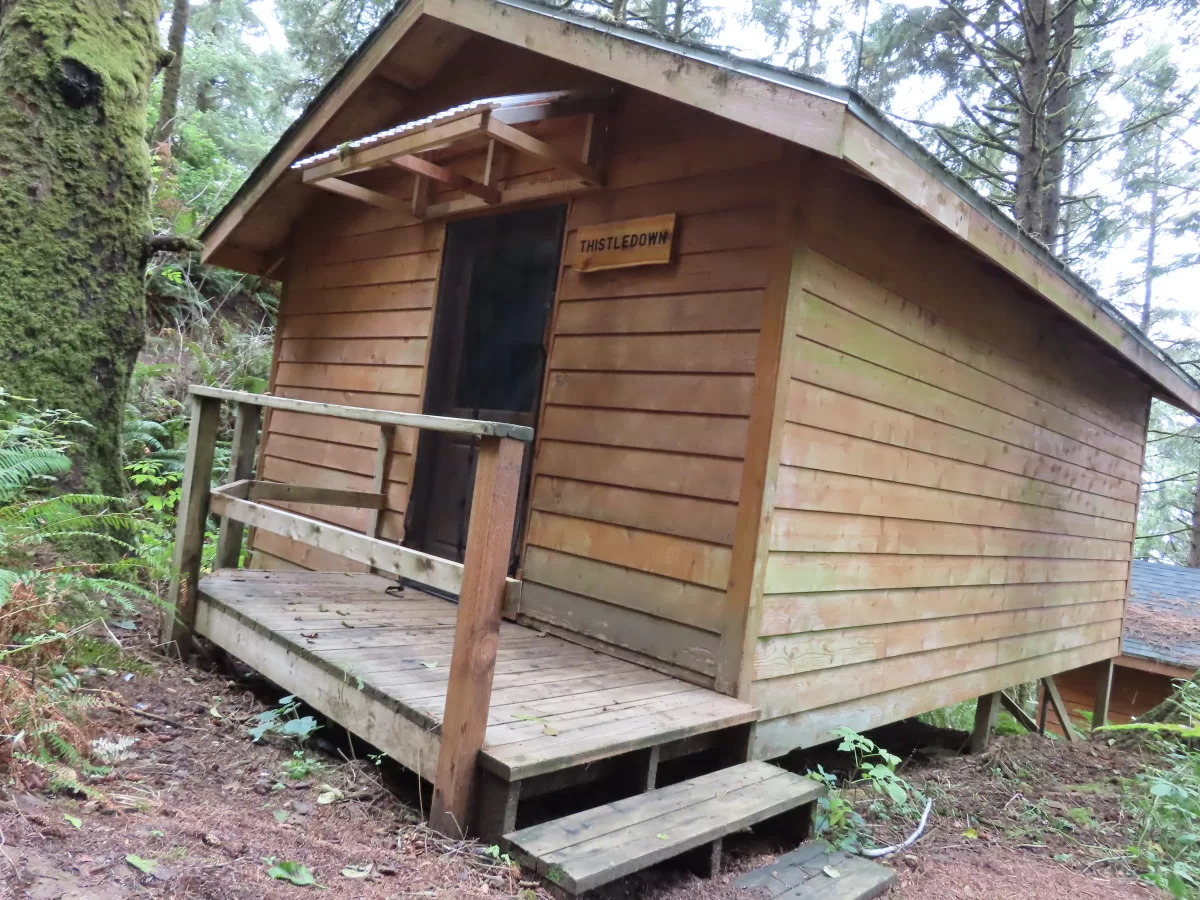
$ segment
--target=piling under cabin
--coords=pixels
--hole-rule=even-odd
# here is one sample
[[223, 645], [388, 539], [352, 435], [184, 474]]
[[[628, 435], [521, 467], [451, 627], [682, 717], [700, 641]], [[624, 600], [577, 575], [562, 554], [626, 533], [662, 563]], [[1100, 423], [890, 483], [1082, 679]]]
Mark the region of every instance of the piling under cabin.
[[[728, 762], [767, 760], [826, 741], [837, 725], [862, 730], [1118, 656], [1151, 397], [1200, 411], [1200, 387], [1107, 303], [849, 90], [521, 0], [410, 0], [399, 5], [286, 134], [204, 235], [206, 261], [283, 281], [269, 396], [195, 389], [171, 637], [207, 637], [435, 783], [435, 819], [492, 833], [512, 830], [524, 798], [618, 768], [652, 789], [659, 761], [706, 751]], [[212, 443], [223, 401], [238, 408], [231, 483], [209, 493]], [[199, 580], [199, 528], [208, 510], [224, 518], [216, 572]], [[251, 568], [237, 569], [246, 525]]]

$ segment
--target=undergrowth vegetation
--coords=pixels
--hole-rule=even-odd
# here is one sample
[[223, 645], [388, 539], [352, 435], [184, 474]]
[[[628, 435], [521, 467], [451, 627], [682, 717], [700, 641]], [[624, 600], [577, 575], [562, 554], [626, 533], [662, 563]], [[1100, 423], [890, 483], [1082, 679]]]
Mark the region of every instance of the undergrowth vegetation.
[[[0, 767], [14, 784], [91, 793], [96, 779], [108, 773], [113, 747], [132, 738], [99, 736], [88, 714], [118, 701], [114, 694], [86, 687], [87, 676], [97, 670], [143, 671], [148, 665], [127, 652], [116, 634], [134, 629], [137, 616], [152, 618], [171, 574], [174, 528], [187, 432], [186, 387], [195, 382], [254, 391], [265, 390], [272, 339], [268, 328], [240, 330], [218, 322], [185, 335], [167, 330], [152, 338], [137, 368], [122, 435], [128, 490], [124, 497], [75, 492], [72, 456], [78, 436], [91, 426], [70, 411], [39, 408], [35, 400], [14, 396], [0, 388]], [[218, 447], [216, 470], [223, 476], [229, 453], [227, 439]]]

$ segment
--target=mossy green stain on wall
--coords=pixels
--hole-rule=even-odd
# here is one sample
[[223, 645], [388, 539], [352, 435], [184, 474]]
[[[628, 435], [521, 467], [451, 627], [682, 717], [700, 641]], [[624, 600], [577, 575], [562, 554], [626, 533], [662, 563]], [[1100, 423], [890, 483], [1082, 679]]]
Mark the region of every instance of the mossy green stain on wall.
[[150, 158], [144, 136], [148, 91], [159, 61], [158, 0], [16, 0], [7, 5], [0, 21], [0, 385], [48, 405], [75, 411], [97, 426], [85, 439], [77, 468], [88, 487], [114, 492], [121, 490], [120, 425], [130, 374], [145, 333], [144, 237], [149, 231]]

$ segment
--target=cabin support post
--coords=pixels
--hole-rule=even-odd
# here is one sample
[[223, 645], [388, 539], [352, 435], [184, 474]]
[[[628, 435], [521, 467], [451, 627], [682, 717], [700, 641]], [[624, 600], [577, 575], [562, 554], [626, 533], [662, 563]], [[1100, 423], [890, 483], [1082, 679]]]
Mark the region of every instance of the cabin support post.
[[748, 696], [753, 674], [754, 647], [757, 642], [770, 531], [788, 391], [808, 260], [803, 217], [797, 205], [801, 175], [810, 162], [807, 154], [788, 154], [783, 164], [790, 169], [777, 210], [778, 245], [774, 251], [764, 303], [762, 325], [757, 349], [751, 410], [735, 526], [730, 570], [714, 684], [717, 691], [743, 699]]
[[1043, 691], [1044, 695], [1043, 700], [1042, 724], [1043, 732], [1046, 714], [1045, 707], [1048, 701], [1053, 707], [1067, 742], [1074, 742], [1080, 739], [1075, 732], [1067, 709], [1052, 675], [1042, 678]]
[[1093, 730], [1108, 724], [1109, 707], [1114, 670], [1114, 662], [1111, 658], [1100, 663], [1095, 692], [1092, 721], [1091, 726]]
[[489, 706], [523, 458], [524, 446], [519, 440], [487, 436], [480, 440], [460, 595], [430, 821], [434, 829], [456, 837], [465, 831], [478, 754], [483, 744]]
[[1001, 704], [1001, 692], [994, 692], [978, 697], [974, 726], [969, 743], [969, 751], [973, 754], [978, 754], [987, 749], [996, 726]]
[[1027, 713], [1023, 707], [1006, 692], [1000, 692], [1000, 700], [1003, 707], [1024, 727], [1031, 733], [1040, 733], [1038, 723]]
[[193, 394], [185, 465], [179, 503], [173, 562], [173, 574], [167, 594], [168, 606], [164, 616], [161, 638], [163, 644], [173, 642], [182, 659], [189, 656], [196, 611], [196, 592], [198, 587], [210, 492], [216, 440], [220, 417], [220, 400]]
[[[262, 406], [246, 403], [238, 403], [236, 407], [234, 431], [229, 468], [229, 482], [238, 482], [252, 479], [254, 475], [258, 434], [262, 417]], [[237, 568], [240, 561], [244, 530], [244, 524], [227, 516], [222, 519], [220, 528], [214, 568]]]
[[477, 797], [475, 807], [475, 829], [480, 839], [491, 844], [499, 843], [503, 835], [515, 831], [521, 791], [521, 781], [506, 781], [494, 773], [480, 769], [476, 790]]

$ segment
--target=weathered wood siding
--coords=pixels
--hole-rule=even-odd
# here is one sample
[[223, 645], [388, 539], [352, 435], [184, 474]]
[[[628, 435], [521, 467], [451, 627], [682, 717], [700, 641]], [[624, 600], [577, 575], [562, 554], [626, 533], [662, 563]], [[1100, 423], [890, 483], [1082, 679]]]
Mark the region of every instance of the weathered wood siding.
[[750, 700], [763, 709], [754, 751], [763, 758], [823, 741], [838, 724], [864, 729], [1118, 654], [1150, 391], [1131, 375], [1083, 343], [1076, 331], [868, 185], [832, 169], [814, 182], [805, 268], [787, 404]]
[[671, 264], [583, 274], [564, 268], [560, 281], [537, 446], [532, 502], [524, 560], [522, 613], [539, 621], [635, 653], [645, 662], [705, 683], [713, 674], [727, 584], [769, 252], [784, 237], [775, 226], [776, 189], [783, 144], [735, 125], [641, 93], [626, 98], [612, 124], [607, 190], [575, 198], [569, 212], [567, 241], [580, 226], [671, 212], [678, 213], [674, 259]]
[[[285, 296], [280, 313], [271, 391], [278, 396], [419, 413], [444, 227], [444, 222], [424, 223], [333, 197], [321, 206], [322, 229], [314, 216], [310, 227], [299, 229], [291, 249]], [[371, 491], [380, 428], [367, 424], [281, 411], [270, 412], [258, 477], [288, 483]], [[381, 520], [381, 536], [395, 540], [401, 535], [417, 435], [413, 429], [397, 429], [387, 472], [388, 503]], [[259, 530], [253, 539], [259, 565], [270, 566], [286, 563], [323, 571], [361, 571], [366, 567]], [[369, 510], [281, 503], [298, 512], [361, 531], [367, 527]]]

